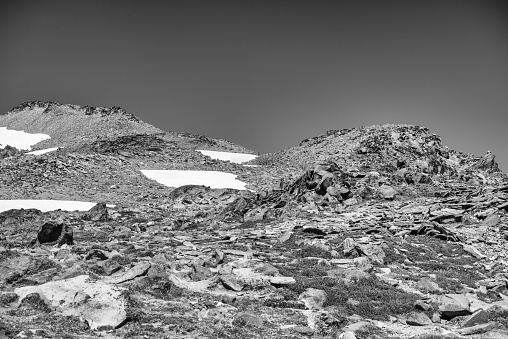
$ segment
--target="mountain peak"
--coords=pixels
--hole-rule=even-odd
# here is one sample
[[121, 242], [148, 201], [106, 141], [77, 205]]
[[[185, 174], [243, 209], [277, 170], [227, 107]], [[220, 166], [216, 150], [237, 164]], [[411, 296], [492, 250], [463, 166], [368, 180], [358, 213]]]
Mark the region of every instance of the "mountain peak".
[[63, 104], [51, 101], [26, 101], [13, 108], [9, 113], [17, 113], [29, 110], [36, 110], [43, 109], [43, 114], [68, 115], [82, 114], [85, 115], [97, 115], [106, 116], [115, 114], [124, 116], [135, 121], [140, 121], [140, 119], [134, 115], [129, 113], [123, 108], [116, 106], [110, 108], [90, 106], [86, 105]]

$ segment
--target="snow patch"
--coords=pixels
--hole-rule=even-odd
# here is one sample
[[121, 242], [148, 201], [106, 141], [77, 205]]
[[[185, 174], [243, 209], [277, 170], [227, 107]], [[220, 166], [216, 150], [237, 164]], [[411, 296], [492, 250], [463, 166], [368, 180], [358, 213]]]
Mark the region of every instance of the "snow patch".
[[203, 171], [169, 170], [141, 170], [142, 173], [149, 178], [169, 187], [178, 187], [186, 185], [201, 185], [208, 186], [212, 188], [229, 188], [241, 190], [245, 190], [245, 183], [236, 179], [237, 175], [229, 173], [217, 171]]
[[195, 151], [201, 152], [204, 155], [208, 156], [214, 159], [225, 161], [231, 161], [229, 162], [240, 164], [254, 159], [258, 157], [257, 156], [252, 154], [242, 153], [224, 152], [220, 151], [198, 150]]
[[96, 205], [96, 203], [90, 202], [76, 201], [54, 200], [0, 200], [0, 213], [12, 209], [37, 209], [43, 212], [53, 211], [59, 209], [67, 211], [87, 211]]
[[55, 148], [50, 148], [41, 150], [33, 151], [26, 153], [28, 155], [39, 155], [54, 151], [58, 150], [58, 147], [53, 147]]
[[46, 134], [37, 134], [27, 133], [23, 131], [9, 130], [5, 127], [0, 127], [0, 148], [4, 148], [9, 145], [18, 149], [30, 150], [32, 146], [42, 141], [50, 138], [50, 136]]

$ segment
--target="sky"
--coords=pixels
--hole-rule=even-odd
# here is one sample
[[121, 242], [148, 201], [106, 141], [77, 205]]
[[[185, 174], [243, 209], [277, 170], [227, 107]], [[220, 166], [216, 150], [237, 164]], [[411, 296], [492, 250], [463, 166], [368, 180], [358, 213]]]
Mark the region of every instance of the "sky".
[[428, 127], [443, 138], [443, 144], [462, 152], [484, 155], [489, 150], [493, 152], [502, 169], [508, 171], [508, 1], [433, 0], [281, 1], [274, 0], [230, 1], [148, 1], [2, 0], [0, 4], [0, 112], [5, 113], [22, 102], [36, 100], [104, 107], [120, 106], [147, 122], [167, 131], [189, 132], [232, 141], [260, 153], [274, 152], [298, 144], [301, 140], [322, 134], [329, 130], [389, 123], [413, 124]]

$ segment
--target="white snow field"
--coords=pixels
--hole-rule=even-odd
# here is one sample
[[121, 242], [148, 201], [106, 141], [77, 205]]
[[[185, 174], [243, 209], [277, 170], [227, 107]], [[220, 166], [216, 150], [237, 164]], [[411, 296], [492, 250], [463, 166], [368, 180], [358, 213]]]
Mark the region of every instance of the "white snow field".
[[30, 150], [32, 145], [34, 145], [42, 141], [50, 138], [50, 136], [46, 134], [37, 134], [27, 133], [23, 131], [9, 130], [5, 127], [0, 127], [0, 148], [4, 148], [9, 145], [18, 149]]
[[54, 151], [58, 150], [58, 147], [53, 147], [55, 148], [50, 148], [41, 150], [33, 151], [26, 153], [28, 155], [39, 155]]
[[245, 183], [236, 179], [237, 175], [218, 171], [208, 171], [164, 170], [140, 170], [147, 177], [169, 187], [179, 187], [185, 185], [201, 185], [208, 186], [211, 188], [229, 188], [241, 190], [245, 190]]
[[0, 200], [0, 213], [12, 209], [30, 209], [32, 208], [37, 209], [43, 212], [53, 211], [59, 209], [67, 211], [87, 211], [97, 204], [96, 203], [90, 202], [76, 201], [54, 200]]
[[199, 152], [200, 152], [204, 155], [208, 156], [214, 159], [225, 161], [229, 161], [233, 163], [241, 164], [242, 163], [247, 162], [257, 157], [257, 155], [242, 153], [225, 152], [219, 151], [199, 150], [195, 150]]

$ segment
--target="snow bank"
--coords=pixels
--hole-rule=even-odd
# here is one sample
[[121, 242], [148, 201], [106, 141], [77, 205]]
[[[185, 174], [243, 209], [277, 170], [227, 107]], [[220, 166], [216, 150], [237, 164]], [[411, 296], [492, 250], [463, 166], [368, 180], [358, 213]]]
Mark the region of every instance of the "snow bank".
[[230, 162], [239, 164], [250, 161], [251, 160], [256, 158], [257, 156], [252, 154], [240, 153], [225, 152], [219, 151], [199, 150], [195, 150], [201, 153], [214, 159], [225, 161], [230, 161]]
[[245, 190], [245, 183], [236, 179], [237, 175], [218, 171], [196, 171], [174, 170], [141, 170], [142, 173], [149, 178], [169, 187], [179, 187], [185, 185], [201, 185], [208, 186], [212, 188], [229, 188], [241, 190]]
[[55, 148], [50, 148], [41, 150], [33, 151], [27, 153], [25, 154], [35, 155], [39, 155], [54, 151], [58, 150], [58, 147], [53, 147]]
[[5, 127], [0, 127], [0, 148], [4, 148], [9, 145], [18, 149], [30, 150], [32, 145], [34, 145], [42, 141], [50, 138], [50, 136], [46, 134], [33, 134], [22, 131], [13, 130], [9, 130]]
[[90, 202], [75, 201], [53, 200], [0, 200], [0, 213], [12, 209], [30, 209], [32, 208], [37, 209], [43, 212], [53, 211], [59, 209], [67, 211], [73, 211], [77, 210], [82, 211], [87, 211], [97, 204], [96, 203]]

